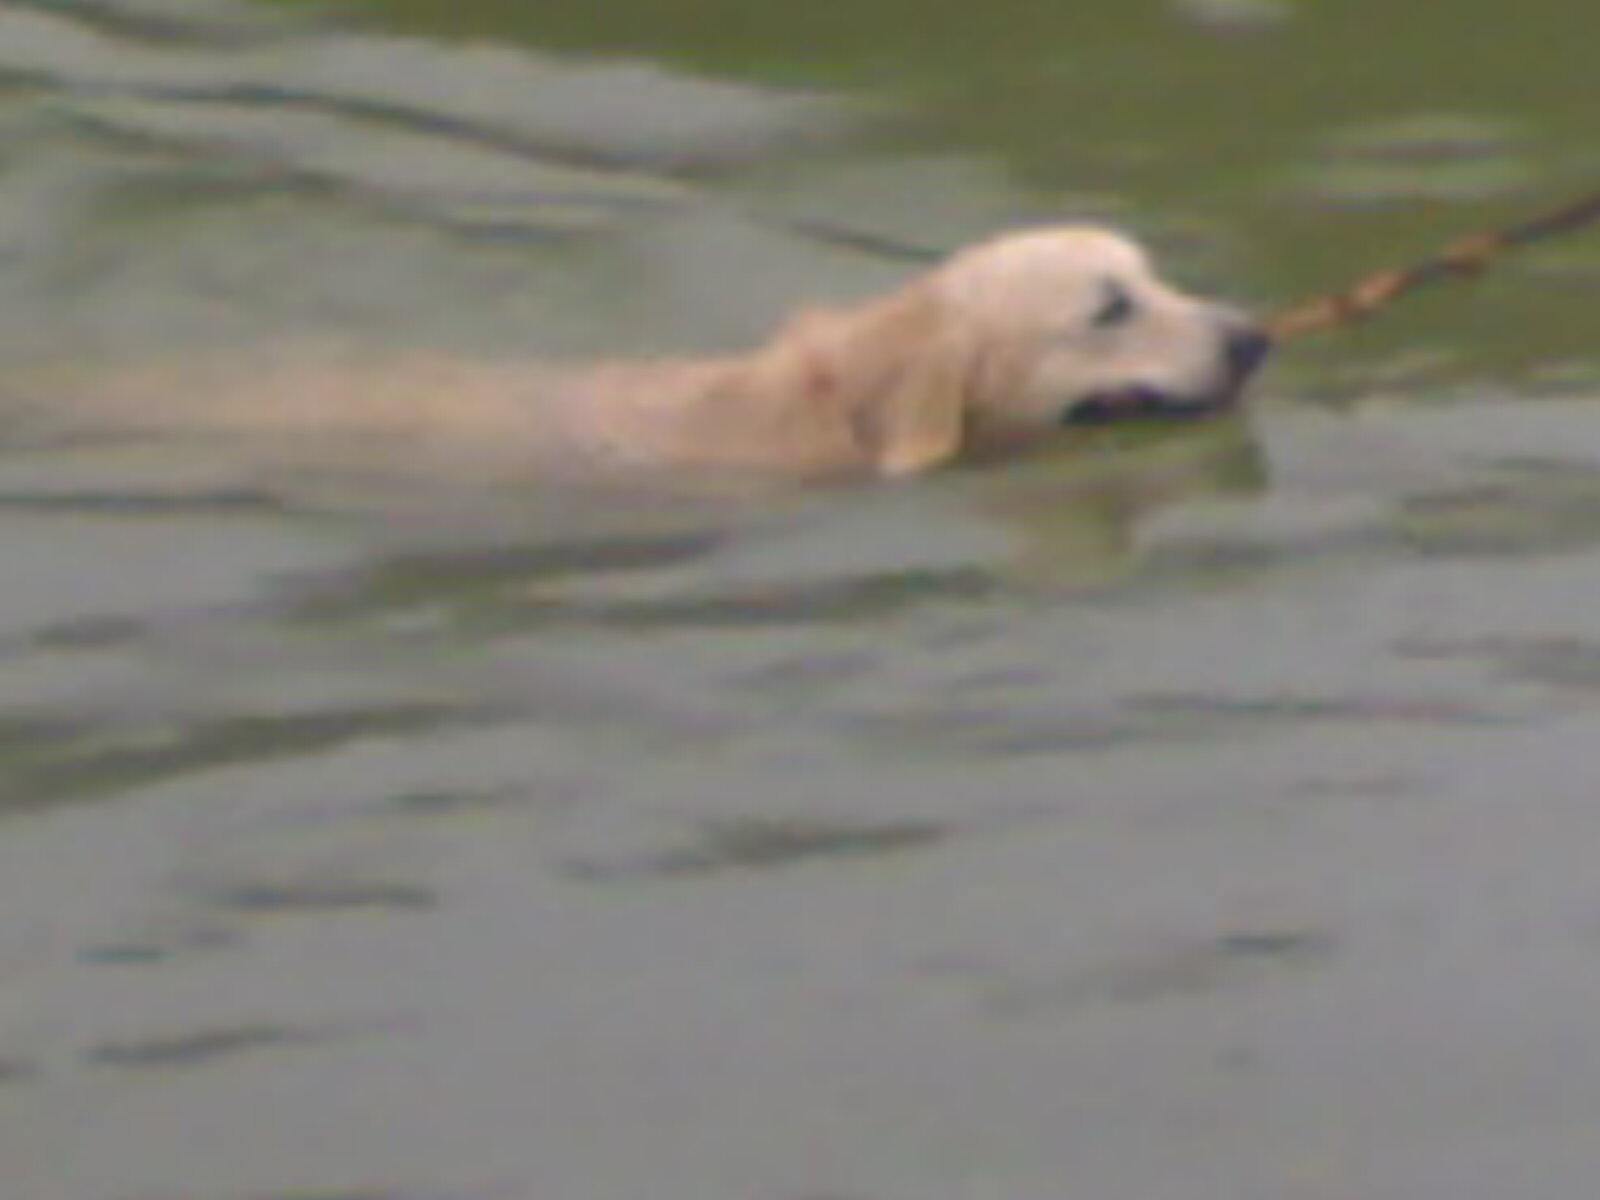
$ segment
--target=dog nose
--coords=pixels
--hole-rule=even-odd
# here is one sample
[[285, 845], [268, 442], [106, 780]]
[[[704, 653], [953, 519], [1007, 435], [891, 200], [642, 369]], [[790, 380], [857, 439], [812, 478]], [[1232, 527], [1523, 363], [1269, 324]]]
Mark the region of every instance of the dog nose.
[[1260, 365], [1272, 348], [1272, 339], [1265, 331], [1254, 325], [1242, 325], [1229, 331], [1226, 337], [1224, 352], [1227, 363], [1235, 378], [1242, 379], [1252, 374]]

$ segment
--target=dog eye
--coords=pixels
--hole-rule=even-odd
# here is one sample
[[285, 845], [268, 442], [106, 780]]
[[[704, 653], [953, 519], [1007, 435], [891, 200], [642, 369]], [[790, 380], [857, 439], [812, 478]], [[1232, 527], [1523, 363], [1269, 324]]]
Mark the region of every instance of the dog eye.
[[1124, 288], [1114, 283], [1107, 283], [1104, 287], [1103, 297], [1099, 306], [1090, 317], [1090, 324], [1096, 328], [1103, 329], [1115, 327], [1125, 323], [1133, 317], [1136, 307], [1134, 300]]

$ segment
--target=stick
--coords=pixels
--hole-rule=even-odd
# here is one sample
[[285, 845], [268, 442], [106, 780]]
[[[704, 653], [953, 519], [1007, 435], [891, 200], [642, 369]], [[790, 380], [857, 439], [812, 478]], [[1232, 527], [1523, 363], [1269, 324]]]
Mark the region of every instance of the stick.
[[1477, 274], [1499, 258], [1505, 251], [1569, 232], [1600, 219], [1600, 191], [1506, 228], [1471, 235], [1448, 245], [1436, 253], [1410, 266], [1374, 272], [1342, 291], [1317, 297], [1277, 312], [1267, 319], [1267, 327], [1274, 339], [1280, 342], [1358, 322], [1408, 293], [1444, 280]]

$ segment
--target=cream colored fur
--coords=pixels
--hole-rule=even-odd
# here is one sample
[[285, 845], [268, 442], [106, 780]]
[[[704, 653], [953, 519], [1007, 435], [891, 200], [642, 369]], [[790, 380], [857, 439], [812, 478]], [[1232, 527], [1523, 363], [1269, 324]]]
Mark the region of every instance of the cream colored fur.
[[[121, 428], [235, 435], [324, 448], [342, 441], [353, 451], [562, 472], [611, 469], [755, 473], [797, 479], [906, 475], [972, 455], [1006, 453], [1055, 434], [1075, 403], [1141, 388], [1209, 404], [1229, 401], [1248, 375], [1229, 360], [1228, 340], [1243, 324], [1229, 309], [1185, 295], [1158, 279], [1139, 248], [1120, 235], [1090, 227], [1059, 227], [1008, 235], [963, 251], [889, 295], [858, 305], [803, 312], [751, 352], [719, 358], [558, 367], [542, 364], [472, 362], [428, 354], [374, 355], [332, 354], [166, 365], [33, 380], [34, 413], [47, 425], [107, 424]], [[1113, 323], [1105, 306], [1121, 297], [1129, 310]]]

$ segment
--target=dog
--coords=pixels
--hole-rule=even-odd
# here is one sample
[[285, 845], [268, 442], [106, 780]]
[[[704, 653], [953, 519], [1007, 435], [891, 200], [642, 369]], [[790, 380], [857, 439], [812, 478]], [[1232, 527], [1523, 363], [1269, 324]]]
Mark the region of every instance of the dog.
[[1115, 231], [1089, 226], [1058, 226], [1013, 233], [964, 249], [890, 294], [853, 305], [800, 312], [755, 350], [721, 357], [561, 367], [514, 362], [469, 362], [421, 352], [389, 356], [326, 355], [262, 362], [230, 361], [102, 372], [91, 387], [60, 382], [37, 409], [47, 418], [80, 409], [92, 420], [128, 427], [267, 436], [323, 447], [344, 440], [362, 453], [396, 453], [553, 472], [606, 470], [747, 474], [802, 481], [917, 475], [949, 464], [1022, 452], [1072, 428], [1136, 419], [1193, 419], [1231, 409], [1271, 348], [1267, 333], [1230, 307], [1189, 296], [1159, 279], [1141, 247]]

